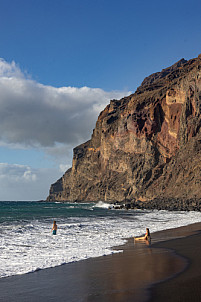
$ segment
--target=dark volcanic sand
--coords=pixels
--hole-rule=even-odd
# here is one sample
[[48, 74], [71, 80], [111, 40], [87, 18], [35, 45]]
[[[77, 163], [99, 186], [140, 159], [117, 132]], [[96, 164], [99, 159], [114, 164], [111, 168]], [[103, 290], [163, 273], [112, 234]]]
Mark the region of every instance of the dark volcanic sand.
[[[152, 245], [148, 246], [144, 243], [134, 243], [134, 239], [129, 239], [127, 244], [123, 246], [123, 253], [116, 253], [111, 255], [68, 264], [55, 268], [47, 269], [32, 273], [0, 279], [0, 301], [11, 301], [15, 302], [34, 301], [60, 301], [74, 302], [89, 301], [94, 302], [98, 301], [103, 302], [133, 302], [150, 301], [150, 294], [154, 297], [151, 302], [164, 301], [201, 301], [200, 297], [201, 289], [201, 274], [200, 270], [201, 254], [201, 233], [195, 234], [195, 232], [201, 229], [201, 223], [185, 227], [156, 233], [152, 235]], [[172, 277], [176, 276], [174, 279], [168, 280], [150, 288], [150, 285]], [[187, 267], [187, 260], [177, 255], [178, 254], [184, 256], [188, 259], [189, 264]], [[170, 240], [162, 243], [156, 243], [162, 240]], [[180, 237], [193, 235], [189, 237], [181, 238]]]
[[169, 241], [162, 243], [158, 244], [157, 247], [172, 249], [174, 249], [178, 255], [179, 254], [183, 256], [187, 259], [188, 263], [186, 270], [177, 276], [165, 282], [161, 282], [161, 283], [153, 287], [151, 291], [152, 297], [149, 301], [152, 302], [164, 302], [168, 301], [175, 302], [201, 302], [201, 230], [201, 224], [190, 225], [189, 228], [198, 230], [195, 235], [194, 235], [177, 240]]

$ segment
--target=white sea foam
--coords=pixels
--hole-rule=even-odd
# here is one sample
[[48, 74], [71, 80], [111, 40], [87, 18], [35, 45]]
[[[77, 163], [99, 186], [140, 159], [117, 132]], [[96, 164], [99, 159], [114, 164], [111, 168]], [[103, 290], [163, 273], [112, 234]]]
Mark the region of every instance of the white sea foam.
[[4, 225], [0, 234], [0, 277], [3, 277], [30, 272], [40, 269], [57, 266], [62, 264], [89, 258], [110, 254], [114, 252], [111, 247], [119, 245], [125, 242], [125, 238], [141, 235], [147, 226], [150, 228], [151, 232], [185, 225], [201, 221], [201, 213], [195, 212], [139, 211], [124, 211], [124, 215], [120, 215], [121, 212], [111, 210], [112, 215], [103, 217], [94, 216], [84, 217], [73, 217], [57, 219], [58, 227], [58, 232], [56, 236], [51, 235], [51, 226], [52, 220], [48, 219], [11, 224]]
[[93, 206], [93, 207], [98, 208], [112, 209], [113, 205], [114, 204], [109, 203], [111, 204], [107, 203], [103, 202], [104, 201], [100, 201]]

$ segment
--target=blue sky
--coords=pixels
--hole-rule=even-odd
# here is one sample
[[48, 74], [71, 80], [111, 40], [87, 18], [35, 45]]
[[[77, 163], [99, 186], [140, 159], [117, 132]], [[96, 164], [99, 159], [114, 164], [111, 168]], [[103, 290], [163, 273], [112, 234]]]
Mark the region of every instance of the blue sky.
[[120, 98], [136, 90], [145, 77], [152, 73], [171, 65], [182, 58], [189, 59], [198, 56], [201, 52], [201, 20], [200, 16], [201, 6], [201, 1], [176, 1], [94, 0], [55, 1], [51, 0], [0, 0], [0, 139], [0, 200], [32, 200], [43, 199], [47, 197], [50, 184], [58, 179], [71, 164], [73, 147], [89, 139], [99, 113], [112, 98]]

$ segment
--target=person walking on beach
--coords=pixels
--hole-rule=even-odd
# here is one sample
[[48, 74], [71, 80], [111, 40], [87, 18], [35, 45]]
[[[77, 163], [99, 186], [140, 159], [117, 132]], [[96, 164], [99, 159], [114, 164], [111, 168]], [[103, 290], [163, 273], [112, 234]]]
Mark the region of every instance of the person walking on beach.
[[56, 235], [57, 229], [57, 225], [55, 220], [53, 221], [52, 234], [55, 235]]

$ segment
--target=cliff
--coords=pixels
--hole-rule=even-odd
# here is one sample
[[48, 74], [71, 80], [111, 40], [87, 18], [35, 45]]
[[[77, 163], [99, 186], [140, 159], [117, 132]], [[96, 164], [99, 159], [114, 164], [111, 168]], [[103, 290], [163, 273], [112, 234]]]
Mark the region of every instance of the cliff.
[[135, 93], [120, 100], [111, 100], [109, 105], [101, 112], [90, 140], [74, 149], [72, 167], [55, 183], [51, 185], [50, 192], [47, 200], [70, 201], [120, 201], [137, 199], [143, 201], [159, 198], [201, 198], [201, 55], [197, 58], [187, 61], [183, 59], [172, 66], [161, 71], [153, 74], [145, 79]]

